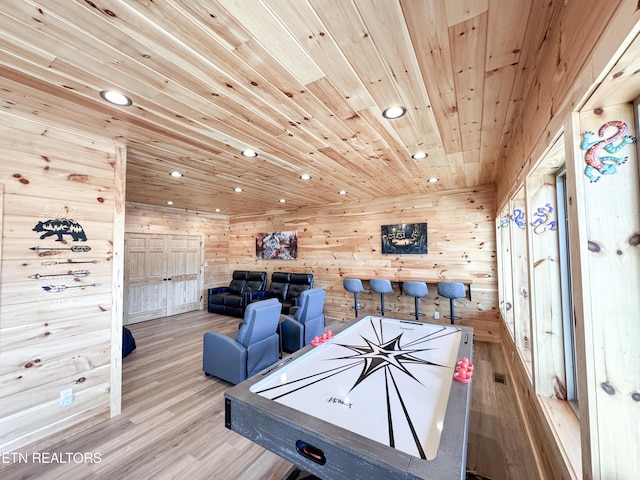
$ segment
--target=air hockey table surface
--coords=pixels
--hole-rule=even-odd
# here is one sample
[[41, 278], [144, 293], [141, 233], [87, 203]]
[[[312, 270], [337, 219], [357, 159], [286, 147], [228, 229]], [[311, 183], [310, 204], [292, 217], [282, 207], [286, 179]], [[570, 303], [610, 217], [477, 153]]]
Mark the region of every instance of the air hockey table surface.
[[426, 323], [376, 316], [366, 316], [353, 322], [318, 347], [308, 346], [225, 392], [225, 426], [284, 458], [303, 470], [323, 479], [461, 479], [465, 477], [466, 449], [471, 384], [453, 381], [456, 364], [463, 356], [472, 359], [473, 331], [470, 327]]

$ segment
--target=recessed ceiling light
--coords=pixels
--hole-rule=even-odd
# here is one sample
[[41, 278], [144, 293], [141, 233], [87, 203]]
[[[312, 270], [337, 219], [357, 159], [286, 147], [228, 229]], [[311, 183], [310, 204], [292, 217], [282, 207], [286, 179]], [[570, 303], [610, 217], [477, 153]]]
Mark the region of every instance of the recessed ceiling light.
[[308, 174], [304, 174], [299, 177], [303, 180], [308, 180], [312, 177]]
[[435, 183], [439, 181], [439, 179], [434, 177], [430, 178], [429, 178], [428, 182], [431, 183]]
[[216, 208], [215, 211], [215, 212], [219, 212], [222, 210], [220, 208]]
[[425, 158], [429, 155], [425, 152], [417, 152], [412, 155], [412, 158], [416, 160], [420, 160]]
[[393, 106], [386, 109], [382, 112], [383, 117], [389, 119], [393, 119], [398, 118], [402, 116], [406, 113], [406, 108], [402, 106]]
[[172, 201], [167, 201], [166, 204], [169, 205], [174, 205], [174, 202]]
[[111, 90], [104, 90], [100, 92], [100, 96], [105, 100], [113, 104], [120, 106], [129, 106], [132, 104], [132, 100], [128, 97], [118, 92]]
[[344, 190], [342, 190], [338, 193], [341, 195], [345, 195], [348, 193]]
[[182, 173], [177, 171], [174, 171], [169, 174], [173, 177], [178, 178], [184, 177]]
[[236, 187], [234, 190], [234, 191], [239, 193], [244, 191], [243, 190], [243, 189], [239, 187]]
[[283, 198], [278, 201], [281, 203], [286, 203], [286, 199]]
[[249, 149], [245, 150], [244, 150], [241, 152], [243, 156], [251, 158], [259, 156], [258, 155], [258, 153], [253, 150]]

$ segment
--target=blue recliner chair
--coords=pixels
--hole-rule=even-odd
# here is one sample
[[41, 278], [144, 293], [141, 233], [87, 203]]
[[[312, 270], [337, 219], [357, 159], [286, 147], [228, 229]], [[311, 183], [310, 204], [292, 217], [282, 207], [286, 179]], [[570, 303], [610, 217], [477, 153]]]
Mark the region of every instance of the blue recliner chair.
[[245, 310], [244, 321], [236, 336], [222, 334], [218, 332], [208, 332], [204, 334], [203, 343], [203, 369], [205, 374], [217, 377], [234, 384], [239, 383], [263, 369], [279, 361], [279, 338], [277, 332], [282, 305], [276, 298], [251, 303]]
[[325, 322], [325, 318], [323, 313], [326, 293], [322, 288], [313, 288], [308, 290], [302, 291], [299, 298], [298, 306], [292, 307], [293, 315], [286, 315], [283, 321], [280, 325], [280, 333], [282, 340], [283, 350], [289, 352], [294, 352], [311, 342], [315, 336], [321, 336], [324, 330]]

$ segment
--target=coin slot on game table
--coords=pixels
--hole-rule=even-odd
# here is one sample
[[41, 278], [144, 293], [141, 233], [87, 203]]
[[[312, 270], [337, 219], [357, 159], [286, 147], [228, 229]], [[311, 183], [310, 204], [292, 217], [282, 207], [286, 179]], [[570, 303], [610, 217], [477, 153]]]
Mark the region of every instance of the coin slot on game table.
[[296, 441], [296, 449], [302, 456], [311, 460], [323, 466], [326, 462], [326, 458], [324, 454], [320, 449], [300, 440]]

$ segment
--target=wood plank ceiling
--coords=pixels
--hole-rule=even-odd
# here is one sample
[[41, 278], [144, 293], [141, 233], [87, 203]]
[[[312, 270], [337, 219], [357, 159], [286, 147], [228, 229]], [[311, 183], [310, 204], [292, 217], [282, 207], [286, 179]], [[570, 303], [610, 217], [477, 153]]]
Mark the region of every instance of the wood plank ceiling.
[[[49, 120], [122, 141], [128, 148], [126, 200], [162, 206], [170, 199], [176, 208], [234, 215], [418, 193], [493, 183], [512, 133], [541, 44], [561, 1], [509, 0], [65, 0], [4, 1], [0, 7], [0, 97], [3, 108]], [[103, 89], [117, 89], [133, 99], [132, 107], [113, 107], [98, 96]], [[405, 105], [408, 114], [398, 119], [385, 120], [380, 112], [393, 105]], [[259, 156], [249, 159], [239, 153], [245, 149], [254, 149]], [[420, 151], [429, 157], [415, 161], [411, 156]], [[175, 170], [185, 175], [177, 180], [168, 174]]]

